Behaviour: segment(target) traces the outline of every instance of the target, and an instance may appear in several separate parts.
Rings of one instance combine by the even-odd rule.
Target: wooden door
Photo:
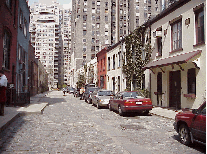
[[[169,107],[173,107],[177,109],[180,109],[181,107],[181,75],[180,70],[178,71],[171,71],[169,75],[169,89],[170,87],[169,94]]]

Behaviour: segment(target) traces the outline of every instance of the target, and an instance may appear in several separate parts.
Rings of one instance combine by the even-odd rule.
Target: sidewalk
[[[2,131],[11,123],[17,118],[22,115],[35,113],[39,114],[43,114],[42,113],[44,109],[48,104],[47,102],[39,102],[41,98],[46,97],[44,96],[48,94],[48,92],[42,94],[38,94],[34,96],[30,97],[30,104],[28,106],[22,107],[5,107],[4,116],[0,116],[0,132]]]
[[[150,112],[151,114],[159,116],[173,120],[175,119],[175,115],[179,112],[183,110],[181,110],[175,111],[171,109],[159,107],[153,107],[153,108]]]
[[[38,94],[30,98],[30,103],[28,106],[24,107],[5,107],[5,114],[4,116],[0,116],[0,132],[2,131],[12,122],[18,117],[22,115],[31,114],[33,113],[42,114],[44,109],[48,104],[47,102],[41,102],[40,99],[48,95],[49,92],[45,92],[47,93],[39,94]],[[170,109],[159,107],[153,107],[153,108],[150,112],[151,114],[159,116],[173,120],[174,120],[176,114],[182,110],[176,111]]]

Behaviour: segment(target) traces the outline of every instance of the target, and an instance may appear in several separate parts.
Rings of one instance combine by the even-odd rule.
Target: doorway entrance
[[[171,71],[169,75],[169,89],[170,87],[169,94],[169,107],[174,107],[176,109],[181,109],[181,75],[180,70],[178,71]]]

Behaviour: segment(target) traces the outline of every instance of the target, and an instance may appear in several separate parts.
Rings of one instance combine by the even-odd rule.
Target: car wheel
[[[118,112],[121,117],[122,115],[123,117],[124,113],[121,108],[121,106],[118,107]]]
[[[143,112],[145,113],[143,114],[148,115],[149,114],[149,110],[147,110]]]
[[[101,108],[98,102],[97,103],[97,108],[100,109]]]
[[[188,127],[184,124],[182,124],[179,128],[179,134],[181,143],[183,143],[185,145],[189,145],[191,142],[190,132]]]
[[[108,105],[109,110],[112,111],[112,108],[110,102]]]

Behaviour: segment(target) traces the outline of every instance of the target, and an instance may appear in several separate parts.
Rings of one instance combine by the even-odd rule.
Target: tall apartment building
[[[72,52],[74,59],[70,59],[74,65],[73,69],[76,70],[95,57],[98,52],[106,46],[112,45],[116,43],[122,39],[139,26],[148,20],[150,16],[154,16],[158,14],[161,10],[163,0],[89,0],[72,0],[72,32],[71,36],[72,40]]]
[[[62,35],[61,31],[63,18],[61,17],[63,16],[62,7],[58,2],[47,2],[43,0],[39,0],[39,3],[34,3],[30,8],[31,15],[30,16],[30,24],[31,42],[34,48],[35,48],[35,52],[36,58],[38,58],[41,62],[49,75],[48,78],[49,86],[53,87],[57,87],[59,83],[61,85],[63,81],[63,77],[64,77],[62,70],[63,60],[62,43],[63,43],[62,39]]]
[[[100,49],[107,45],[111,44],[111,1],[107,0],[96,0],[91,1],[83,0],[72,0],[72,32],[71,36],[72,42],[72,52],[74,59],[70,59],[74,65],[73,69],[77,70],[78,69],[82,66],[84,65],[92,59],[96,57],[96,53],[100,51]]]
[[[63,14],[62,18],[63,22],[62,31],[63,35],[62,33],[63,43],[63,57],[64,57],[63,61],[64,83],[68,85],[70,85],[70,75],[69,75],[71,60],[71,55],[70,57],[71,53],[71,13],[72,13],[71,9],[68,8],[68,5],[63,5]]]

